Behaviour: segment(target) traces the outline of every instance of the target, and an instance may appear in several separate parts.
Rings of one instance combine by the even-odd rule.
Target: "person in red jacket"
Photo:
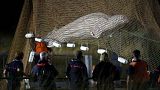
[[[148,86],[147,88],[148,84],[147,86],[150,76],[149,78],[149,73],[147,71],[148,66],[147,62],[144,62],[146,61],[140,59],[140,51],[138,50],[134,50],[133,53],[133,58],[131,63],[129,63],[128,71],[127,82],[127,89],[130,90],[147,90]]]

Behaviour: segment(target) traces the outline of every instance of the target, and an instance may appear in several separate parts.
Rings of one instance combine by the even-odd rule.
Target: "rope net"
[[[15,36],[12,45],[10,52],[9,61],[13,57],[16,50],[24,50],[26,57],[29,55],[30,48],[26,48],[29,47],[29,41],[24,38],[25,33],[29,32],[33,32],[37,35],[41,35],[46,39],[50,39],[58,41],[63,43],[66,42],[74,42],[79,44],[84,43],[88,43],[92,47],[97,47],[99,46],[107,49],[113,52],[115,52],[120,56],[124,57],[129,60],[131,57],[131,52],[135,49],[139,49],[142,54],[142,58],[148,62],[152,69],[156,67],[156,66],[160,64],[160,40],[159,42],[160,35],[159,31],[160,31],[159,25],[160,25],[159,19],[160,14],[158,0],[75,0],[25,0],[24,6],[22,12]],[[93,48],[89,50],[89,54],[98,54],[91,52],[97,50]],[[61,54],[63,52],[66,50],[61,50]],[[27,61],[27,57],[25,61]]]
[[[108,35],[109,32],[115,32],[113,31],[111,31],[115,28],[119,26],[119,27],[123,25],[123,24],[128,22],[128,21],[127,17],[126,17],[122,15],[120,15],[108,16],[102,13],[93,13],[88,15],[87,15],[79,18],[71,23],[68,24],[61,28],[57,30],[53,30],[52,32],[48,33],[48,35],[44,38],[47,38],[59,41],[60,42],[72,42],[76,39],[74,38],[83,39],[90,39],[103,37]],[[103,32],[103,36],[102,34]]]

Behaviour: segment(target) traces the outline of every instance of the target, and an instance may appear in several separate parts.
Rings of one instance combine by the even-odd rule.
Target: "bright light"
[[[52,48],[50,47],[54,47],[53,42],[54,41],[48,41],[47,46],[47,47]]]
[[[35,41],[40,42],[42,42],[42,39],[40,38],[35,38]]]
[[[67,43],[67,47],[75,47],[75,44],[73,43]]]
[[[48,43],[47,47],[51,48],[52,47],[61,47],[61,44],[56,41],[48,41]]]
[[[27,38],[31,38],[34,37],[34,34],[32,33],[29,33],[25,34],[26,39]]]
[[[61,44],[55,41],[53,42],[53,46],[57,47],[61,47]]]
[[[81,46],[80,49],[84,51],[88,51],[89,49],[89,48],[85,46]]]
[[[118,61],[121,63],[126,64],[129,62],[127,60],[121,57],[118,57]]]
[[[29,56],[29,60],[28,58],[29,62],[33,62],[34,56],[35,56],[35,52],[33,51],[31,51]]]
[[[107,52],[107,50],[103,49],[99,49],[98,48],[97,53],[101,54],[105,52]]]

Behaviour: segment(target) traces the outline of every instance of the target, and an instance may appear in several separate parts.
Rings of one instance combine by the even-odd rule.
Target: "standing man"
[[[83,51],[77,51],[75,59],[72,59],[68,64],[67,70],[66,74],[70,82],[70,86],[71,90],[86,90],[88,86],[88,77],[86,65],[82,62],[83,57],[82,52]]]
[[[56,68],[55,68],[53,64],[51,64],[48,60],[48,56],[47,52],[41,52],[40,55],[40,59],[38,63],[32,68],[32,75],[35,83],[39,82],[38,83],[38,86],[40,90],[56,90],[56,87],[55,78],[58,74],[58,72]]]
[[[21,86],[20,82],[22,81],[22,78],[24,74],[23,69],[24,68],[23,65],[22,60],[24,55],[23,52],[17,52],[16,55],[15,59],[13,61],[6,65],[6,67],[4,71],[4,76],[8,78],[8,86],[7,84],[8,90],[20,90],[20,86]]]
[[[148,85],[147,84],[149,80],[149,73],[147,72],[147,68],[148,66],[146,62],[140,59],[140,51],[138,50],[134,50],[133,53],[133,58],[131,63],[129,63],[128,73],[127,80],[127,89],[130,90],[147,90],[148,86],[147,88]]]
[[[97,90],[114,90],[114,82],[113,82],[115,75],[116,68],[109,60],[108,55],[107,53],[103,53],[101,59],[101,61],[96,65],[94,70],[93,71],[93,77],[92,77],[94,81],[98,82],[97,83]]]

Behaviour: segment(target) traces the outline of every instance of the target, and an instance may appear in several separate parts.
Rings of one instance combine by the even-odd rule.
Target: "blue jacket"
[[[70,81],[70,82],[75,84],[78,83],[87,82],[88,77],[87,70],[86,66],[82,61],[73,59],[74,60],[71,60],[68,64],[67,70],[66,74]]]

